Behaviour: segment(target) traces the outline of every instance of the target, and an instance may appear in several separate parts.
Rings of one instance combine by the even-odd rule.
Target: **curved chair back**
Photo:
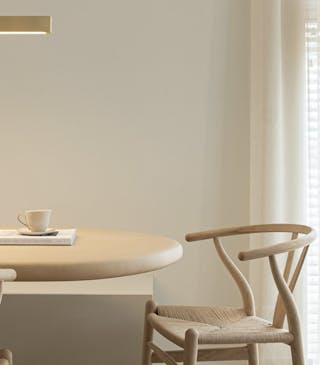
[[[238,256],[240,260],[245,261],[259,258],[268,257],[271,271],[279,292],[275,308],[273,320],[273,326],[279,328],[283,327],[286,314],[288,318],[289,329],[294,332],[299,325],[298,320],[299,318],[297,308],[292,293],[295,287],[303,265],[310,243],[314,241],[316,237],[315,231],[310,227],[304,225],[290,224],[266,224],[262,225],[256,225],[226,228],[201,232],[186,234],[186,240],[190,242],[208,239],[212,238],[219,256],[236,283],[240,291],[243,301],[244,309],[249,316],[255,315],[255,308],[254,299],[251,287],[245,277],[231,259],[224,249],[219,238],[228,236],[245,234],[262,233],[272,233],[285,232],[291,234],[291,239],[287,241],[266,246],[256,249],[240,252]],[[275,255],[287,253],[287,257],[283,274],[280,270]],[[295,252],[302,247],[300,255],[294,268],[293,268]]]

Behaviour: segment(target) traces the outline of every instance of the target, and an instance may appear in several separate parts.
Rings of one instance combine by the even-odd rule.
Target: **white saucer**
[[[32,236],[42,236],[51,235],[58,232],[57,230],[52,228],[48,228],[46,231],[42,232],[33,232],[31,231],[27,228],[22,228],[18,229],[19,234],[23,235]]]

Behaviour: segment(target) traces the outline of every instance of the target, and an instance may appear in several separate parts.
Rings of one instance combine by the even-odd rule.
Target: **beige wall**
[[[59,226],[84,226],[152,232],[173,237],[183,242],[184,232],[205,228],[248,223],[249,148],[249,0],[152,0],[62,1],[18,0],[1,4],[1,14],[48,14],[53,16],[54,32],[49,36],[0,37],[1,62],[0,72],[1,134],[0,153],[2,171],[0,225],[15,225],[15,212],[28,208],[50,207],[54,209],[53,224]],[[193,303],[238,303],[237,291],[229,289],[229,278],[217,263],[210,243],[185,247],[185,256],[181,262],[156,274],[155,295],[158,301]]]

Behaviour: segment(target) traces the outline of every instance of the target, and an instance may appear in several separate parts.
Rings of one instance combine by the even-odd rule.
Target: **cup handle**
[[[24,222],[25,218],[25,215],[21,213],[20,213],[17,215],[17,219],[18,221],[29,229],[28,225],[27,224],[25,220]],[[24,221],[23,219],[24,217]]]

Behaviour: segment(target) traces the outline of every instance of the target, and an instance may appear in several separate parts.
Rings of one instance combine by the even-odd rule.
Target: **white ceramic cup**
[[[40,210],[27,210],[24,214],[22,213],[18,214],[17,218],[20,223],[24,225],[32,232],[44,232],[48,229],[52,210],[48,209],[42,209]]]

